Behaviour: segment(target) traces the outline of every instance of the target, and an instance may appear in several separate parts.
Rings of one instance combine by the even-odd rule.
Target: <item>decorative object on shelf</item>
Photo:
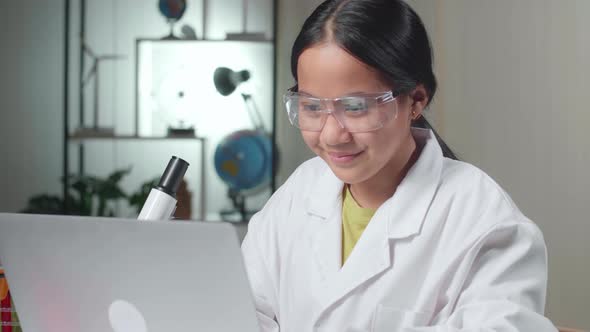
[[[197,40],[198,38],[195,31],[193,27],[187,24],[185,24],[181,27],[182,39],[187,40]]]
[[[170,27],[170,31],[168,35],[161,39],[168,40],[175,40],[180,39],[174,35],[174,27],[175,23],[181,19],[184,14],[186,10],[187,4],[186,0],[158,0],[158,7],[161,14],[166,18],[168,23]]]
[[[114,136],[114,127],[101,127],[99,121],[99,114],[100,110],[99,105],[99,94],[100,80],[99,82],[100,66],[101,62],[106,61],[125,59],[125,56],[113,54],[97,55],[87,44],[83,42],[82,46],[83,52],[92,59],[92,65],[88,73],[81,83],[82,89],[86,87],[91,80],[93,81],[93,123],[91,127],[83,127],[77,128],[73,135],[74,136],[85,136],[108,137]]]
[[[228,186],[228,196],[232,202],[234,210],[222,210],[221,215],[224,220],[228,220],[232,214],[239,213],[240,217],[240,221],[248,221],[254,211],[248,211],[246,207],[246,197],[254,194],[270,182],[272,166],[271,154],[272,144],[267,134],[253,130],[243,130],[232,133],[228,136],[216,147],[214,160],[215,162],[215,170],[224,183]]]
[[[222,218],[226,219],[232,214],[239,212],[242,222],[249,220],[253,212],[247,210],[245,201],[247,196],[254,194],[261,188],[269,184],[272,174],[273,162],[272,158],[273,148],[269,135],[265,128],[259,111],[251,95],[241,93],[249,115],[255,130],[239,130],[225,137],[216,147],[214,160],[216,172],[228,187],[228,196],[232,202],[234,210],[221,211]],[[246,70],[237,72],[221,66],[214,71],[214,83],[217,90],[222,96],[228,96],[234,92],[240,84],[250,79],[250,72]]]
[[[191,218],[192,214],[192,207],[191,203],[192,199],[192,193],[188,190],[188,186],[187,181],[183,179],[177,192],[177,207],[174,213],[174,218],[176,219],[187,220]]]
[[[190,122],[191,114],[194,110],[195,104],[194,98],[196,98],[194,89],[190,88],[190,80],[184,72],[182,66],[166,74],[156,87],[153,93],[153,97],[156,103],[158,111],[157,113],[161,119],[167,123],[167,128],[166,137],[196,137],[194,125]]]
[[[250,72],[247,70],[242,70],[237,72],[225,67],[218,67],[214,73],[214,83],[217,91],[224,96],[229,96],[235,91],[240,84],[249,80],[251,76]],[[264,124],[260,113],[254,100],[251,94],[241,93],[241,95],[247,108],[250,118],[254,126],[255,130],[265,132]]]
[[[181,121],[179,124],[179,127],[173,127],[169,126],[167,130],[167,137],[172,138],[185,138],[196,137],[194,126],[191,126],[185,127],[184,122]]]

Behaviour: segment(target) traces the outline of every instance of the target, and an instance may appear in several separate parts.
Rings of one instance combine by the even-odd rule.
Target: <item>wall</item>
[[[279,0],[278,7],[277,48],[277,80],[276,84],[277,88],[276,103],[276,139],[280,157],[279,169],[277,173],[277,186],[283,183],[293,171],[298,166],[304,161],[314,156],[304,143],[298,129],[292,126],[289,122],[284,105],[282,102],[282,96],[286,90],[294,85],[294,81],[291,74],[290,60],[291,48],[296,38],[305,19],[322,1],[318,0],[303,0],[299,1],[285,0]]]
[[[544,0],[497,1],[471,0],[436,1],[414,0],[421,3],[417,8],[426,12],[425,17],[435,18],[429,23],[434,41],[437,71],[441,86],[433,112],[437,113],[436,124],[442,135],[461,158],[484,169],[504,187],[527,216],[537,223],[544,232],[549,254],[549,283],[547,315],[559,324],[590,329],[588,306],[590,298],[590,242],[586,240],[590,230],[588,214],[590,175],[590,139],[587,97],[590,88],[590,2],[585,0],[558,1]]]
[[[21,1],[0,1],[0,40],[2,44],[0,56],[0,137],[0,211],[17,211],[25,206],[26,198],[35,193],[46,192],[60,194],[62,189],[59,180],[62,173],[62,151],[63,49],[63,8],[62,1],[53,0],[49,1],[25,0]]]

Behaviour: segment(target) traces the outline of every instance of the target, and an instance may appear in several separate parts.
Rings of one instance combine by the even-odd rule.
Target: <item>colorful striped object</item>
[[[16,312],[14,309],[14,305],[11,298],[6,279],[4,277],[4,272],[0,267],[0,332],[22,332]]]

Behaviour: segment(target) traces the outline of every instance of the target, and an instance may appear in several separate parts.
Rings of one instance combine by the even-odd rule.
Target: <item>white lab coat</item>
[[[534,332],[557,331],[550,321],[543,316],[547,281],[547,261],[544,240],[537,226],[523,215],[504,191],[482,171],[468,164],[443,158],[440,147],[430,131],[417,129],[412,134],[424,146],[420,156],[397,189],[394,195],[379,207],[344,265],[341,265],[341,196],[343,184],[331,171],[323,160],[315,158],[302,164],[251,221],[242,246],[243,254],[254,297],[261,330],[289,332],[324,331],[336,332],[377,331],[449,332],[454,331],[515,331]]]

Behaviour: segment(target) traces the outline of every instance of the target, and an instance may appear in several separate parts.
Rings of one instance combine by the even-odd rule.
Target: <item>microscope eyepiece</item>
[[[176,194],[179,187],[188,168],[189,163],[182,159],[175,156],[173,156],[169,162],[163,174],[160,179],[158,186],[155,188],[162,191],[173,197],[176,197]]]

